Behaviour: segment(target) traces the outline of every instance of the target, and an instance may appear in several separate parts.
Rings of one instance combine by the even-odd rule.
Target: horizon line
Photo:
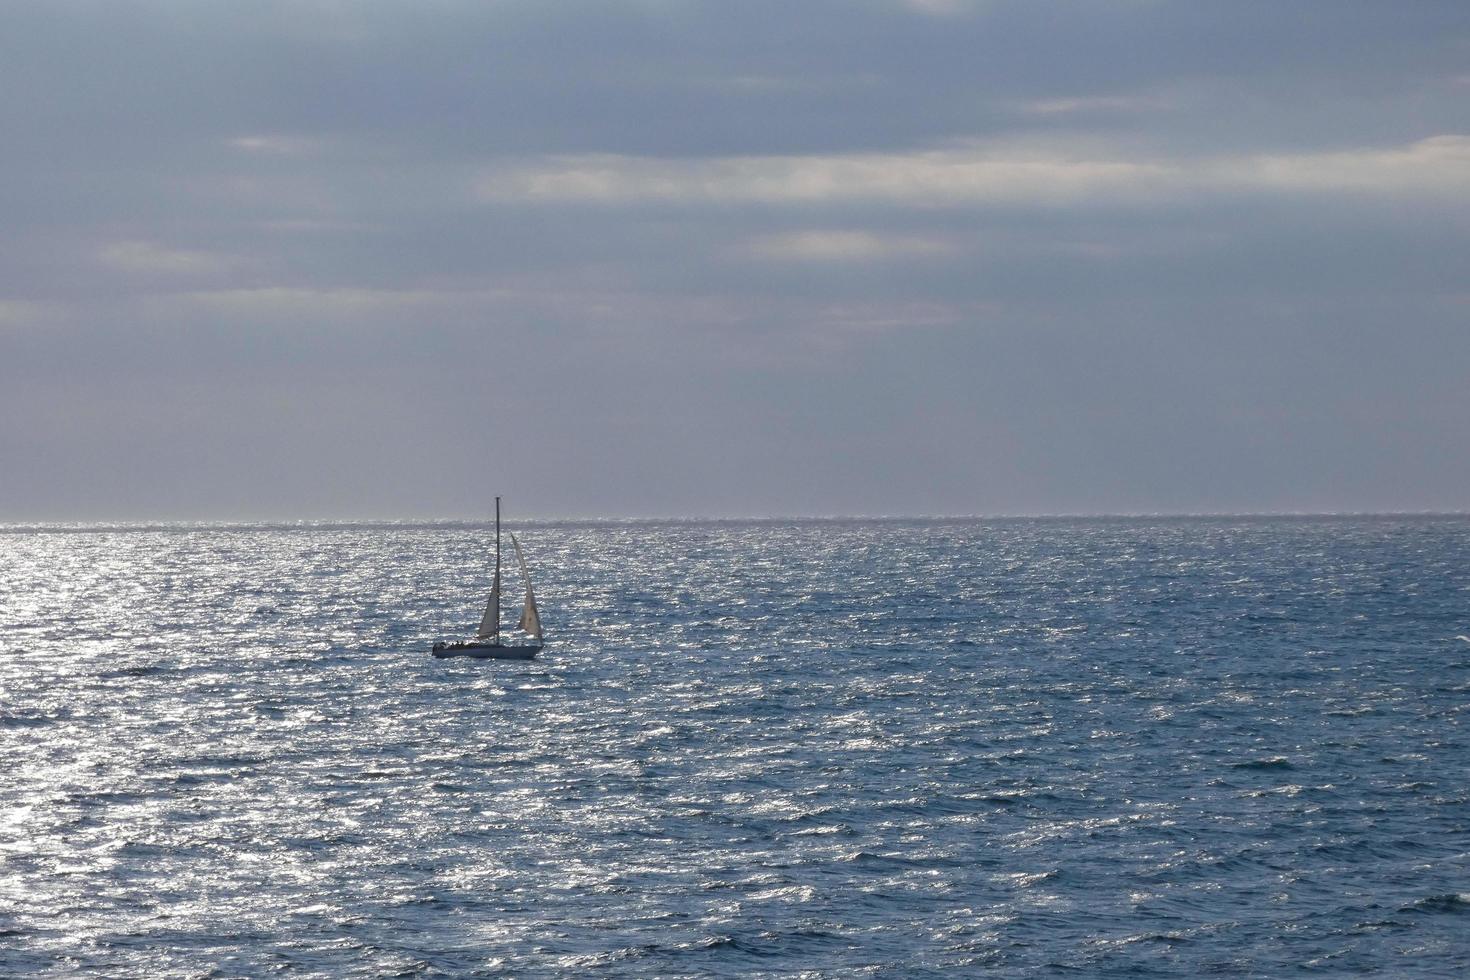
[[[1079,520],[1180,520],[1378,518],[1470,518],[1470,510],[1344,510],[1340,511],[1129,511],[933,514],[862,514],[664,515],[632,516],[620,515],[540,516],[516,518],[502,523],[550,525],[563,524],[598,524],[844,522]],[[0,520],[0,533],[22,533],[33,531],[141,530],[201,527],[267,528],[272,527],[371,527],[398,528],[476,526],[494,522],[493,516],[479,517],[283,518],[183,518]]]

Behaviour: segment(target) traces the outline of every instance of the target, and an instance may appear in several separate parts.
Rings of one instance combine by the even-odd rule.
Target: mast
[[[500,604],[499,585],[501,577],[501,541],[500,496],[496,495],[495,501],[496,536],[495,579],[496,586],[494,593],[494,633],[495,643],[499,643],[500,623]]]

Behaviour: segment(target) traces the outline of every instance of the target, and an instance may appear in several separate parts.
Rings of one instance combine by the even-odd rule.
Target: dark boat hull
[[[543,648],[539,645],[506,645],[475,641],[462,641],[450,643],[435,643],[431,651],[435,658],[466,657],[482,659],[530,660]]]

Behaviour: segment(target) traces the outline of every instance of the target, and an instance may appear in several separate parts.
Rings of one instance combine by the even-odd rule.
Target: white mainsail
[[[497,567],[494,577],[492,588],[477,634],[477,638],[483,640],[493,638],[499,634],[499,603],[501,583],[500,574]]]
[[[519,622],[519,628],[532,635],[539,641],[543,640],[543,634],[532,588],[531,579],[518,540],[513,532],[511,536],[526,589],[524,609]]]

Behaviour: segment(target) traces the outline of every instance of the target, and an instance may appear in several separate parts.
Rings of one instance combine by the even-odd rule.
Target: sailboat
[[[514,533],[510,534],[525,587],[525,601],[518,627],[532,639],[531,643],[502,643],[500,624],[501,557],[500,497],[496,496],[496,541],[494,575],[491,590],[476,636],[470,640],[447,642],[439,641],[432,646],[432,655],[437,658],[462,656],[480,659],[506,659],[529,660],[544,647],[544,637],[529,574],[520,545]]]

